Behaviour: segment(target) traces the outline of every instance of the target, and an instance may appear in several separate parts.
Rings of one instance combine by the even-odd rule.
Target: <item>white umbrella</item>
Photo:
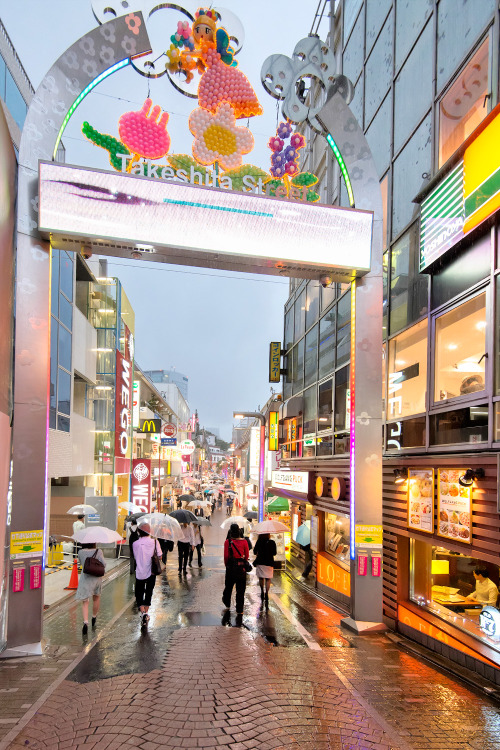
[[[187,505],[188,508],[193,507],[201,507],[205,508],[211,505],[210,501],[204,500],[197,500],[199,499],[192,501]]]
[[[128,511],[131,513],[135,511],[137,511],[138,507],[136,504],[129,502],[122,502],[118,504],[118,508],[119,507]]]
[[[107,544],[121,541],[122,537],[115,531],[106,527],[100,526],[91,526],[84,529],[81,529],[74,533],[71,538],[82,544],[99,543]]]
[[[98,512],[96,508],[90,505],[86,504],[80,504],[72,507],[67,511],[67,514],[80,515],[85,515],[91,513],[96,513]]]
[[[147,524],[149,527],[151,536],[161,539],[176,541],[182,536],[182,533],[180,525],[176,519],[168,515],[160,513],[150,513],[152,514],[147,514],[138,519],[138,526],[140,529],[143,525]]]
[[[220,527],[224,529],[228,528],[232,523],[236,523],[238,526],[242,526],[244,527],[249,525],[248,520],[242,516],[231,516],[226,519],[222,522]]]
[[[271,520],[267,520],[259,523],[252,527],[252,533],[262,534],[267,533],[273,534],[277,533],[281,533],[289,531],[289,528],[282,523],[278,521]]]

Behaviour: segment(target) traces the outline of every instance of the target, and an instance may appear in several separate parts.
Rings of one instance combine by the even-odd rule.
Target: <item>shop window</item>
[[[383,254],[382,271],[383,292],[382,329],[382,337],[384,341],[387,339],[388,333],[388,319],[389,297],[389,279],[388,275],[389,269],[389,253],[387,252]]]
[[[386,427],[386,450],[390,452],[397,451],[404,449],[418,447],[425,447],[426,418],[423,416],[395,422],[388,423]]]
[[[428,312],[428,276],[418,273],[419,249],[418,224],[414,224],[407,233],[396,242],[391,251],[390,304],[390,331],[391,335],[421,318]]]
[[[292,389],[294,394],[297,393],[303,389],[304,381],[304,339],[301,339],[292,351],[292,361],[293,383]]]
[[[348,517],[341,516],[329,513],[325,513],[325,525],[324,550],[345,565],[349,565],[350,526]]]
[[[486,96],[489,92],[489,42],[487,38],[444,95],[439,104],[439,168],[445,163],[475,129],[489,112],[489,106],[485,106]]]
[[[73,260],[67,252],[61,252],[60,257],[60,289],[71,302],[73,299]]]
[[[58,392],[57,390],[58,411],[66,415],[70,415],[71,399],[71,375],[63,369],[59,368],[58,373]]]
[[[412,538],[411,544],[410,579],[410,599],[460,630],[484,642],[500,651],[500,641],[491,637],[488,624],[489,618],[483,614],[485,606],[497,609],[500,579],[498,566],[481,560],[468,554],[462,554]]]
[[[306,324],[305,322],[306,331],[318,319],[319,313],[320,290],[321,288],[320,284],[316,281],[310,281],[307,286],[306,299]]]
[[[435,348],[434,401],[439,402],[449,399],[468,395],[485,390],[486,344],[486,294],[483,293],[437,318],[435,324]]]
[[[304,399],[303,431],[304,435],[316,432],[315,431],[316,425],[317,401],[316,403],[316,387],[313,386],[304,391],[303,395]]]
[[[321,318],[319,325],[319,358],[318,377],[321,378],[333,371],[335,364],[335,348],[336,344],[335,335],[335,330],[336,308],[334,307]]]
[[[456,257],[449,260],[444,267],[433,273],[431,283],[431,309],[435,309],[443,305],[488,277],[490,273],[491,253],[490,233],[486,235],[475,242],[473,246],[466,249]]]
[[[295,309],[294,316],[294,340],[296,341],[304,334],[305,330],[305,312],[306,294],[304,289],[297,298],[295,302],[294,309]]]
[[[337,285],[334,283],[327,287],[321,287],[320,291],[321,293],[321,309],[322,313],[325,310],[335,301],[337,293]]]
[[[335,379],[335,398],[334,402],[335,416],[334,424],[335,430],[349,430],[349,415],[350,407],[349,400],[350,396],[349,387],[349,368],[347,367],[337,371]]]
[[[334,438],[332,434],[329,435],[322,435],[316,439],[316,456],[333,456]]]
[[[284,348],[286,352],[293,344],[294,320],[293,314],[294,310],[292,305],[285,315],[284,338]]]
[[[6,65],[4,59],[0,54],[0,98],[5,99],[5,87],[6,69]]]
[[[309,385],[317,380],[318,356],[318,325],[316,325],[308,332],[305,338],[305,356],[304,379],[304,387]]]
[[[331,429],[333,425],[333,380],[330,379],[318,386],[318,431]]]
[[[58,308],[59,284],[59,256],[60,254],[59,250],[51,248],[51,253],[51,313],[57,317],[59,313]]]
[[[336,354],[336,365],[339,366],[344,364],[350,360],[350,318],[351,294],[349,293],[341,297],[337,305],[337,321]]]
[[[27,105],[22,96],[9,70],[6,70],[5,101],[6,105],[20,130],[22,130],[26,118],[27,110]]]
[[[387,418],[390,420],[424,412],[426,411],[425,402],[427,375],[427,321],[422,321],[390,341],[389,346],[387,407]]]
[[[430,441],[432,445],[445,445],[465,443],[477,444],[488,441],[488,405],[484,404],[479,406],[457,409],[430,416]]]

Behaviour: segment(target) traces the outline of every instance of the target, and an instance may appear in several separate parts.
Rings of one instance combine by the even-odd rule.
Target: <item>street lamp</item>
[[[264,518],[264,477],[265,455],[265,428],[266,418],[259,412],[233,412],[233,419],[242,419],[248,417],[258,419],[261,425],[260,430],[260,442],[259,465],[259,487],[258,510],[258,521],[261,522]]]

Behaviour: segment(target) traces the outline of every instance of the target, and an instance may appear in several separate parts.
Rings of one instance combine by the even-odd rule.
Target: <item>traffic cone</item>
[[[74,590],[78,588],[78,565],[75,557],[73,565],[69,585],[64,590]]]

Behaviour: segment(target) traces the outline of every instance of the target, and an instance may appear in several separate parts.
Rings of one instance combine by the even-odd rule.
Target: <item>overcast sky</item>
[[[222,438],[230,439],[233,410],[254,410],[271,395],[268,380],[268,347],[270,340],[282,340],[283,306],[288,294],[288,279],[148,263],[123,259],[109,263],[109,273],[120,278],[136,313],[136,358],[142,369],[167,369],[174,367],[189,378],[189,402],[192,410],[198,409],[201,425],[220,426]],[[103,82],[80,105],[66,129],[64,139],[67,163],[110,169],[106,152],[90,144],[80,132],[85,119],[98,130],[118,137],[118,119],[124,112],[139,109],[148,93],[148,84],[153,102],[169,113],[168,131],[172,140],[170,153],[191,153],[192,137],[187,126],[188,115],[198,103],[176,91],[165,76],[149,81],[129,67]],[[278,103],[266,93],[259,80],[262,62],[272,53],[291,55],[295,44],[310,32],[318,4],[317,0],[253,0],[247,3],[240,0],[224,0],[223,5],[238,16],[245,33],[244,45],[237,58],[239,67],[250,79],[264,110],[263,116],[251,118],[248,126],[255,137],[255,150],[244,158],[244,163],[253,163],[268,171],[270,152],[266,143],[275,133]],[[75,41],[97,25],[90,0],[0,0],[0,16],[35,89],[57,58]],[[170,45],[169,37],[182,17],[169,10],[155,12],[148,29],[153,45],[162,52]],[[118,14],[156,5],[132,1],[124,2],[96,0],[96,6],[117,8]],[[323,39],[327,33],[325,21],[320,30]],[[185,8],[196,9],[196,3],[187,2]]]

